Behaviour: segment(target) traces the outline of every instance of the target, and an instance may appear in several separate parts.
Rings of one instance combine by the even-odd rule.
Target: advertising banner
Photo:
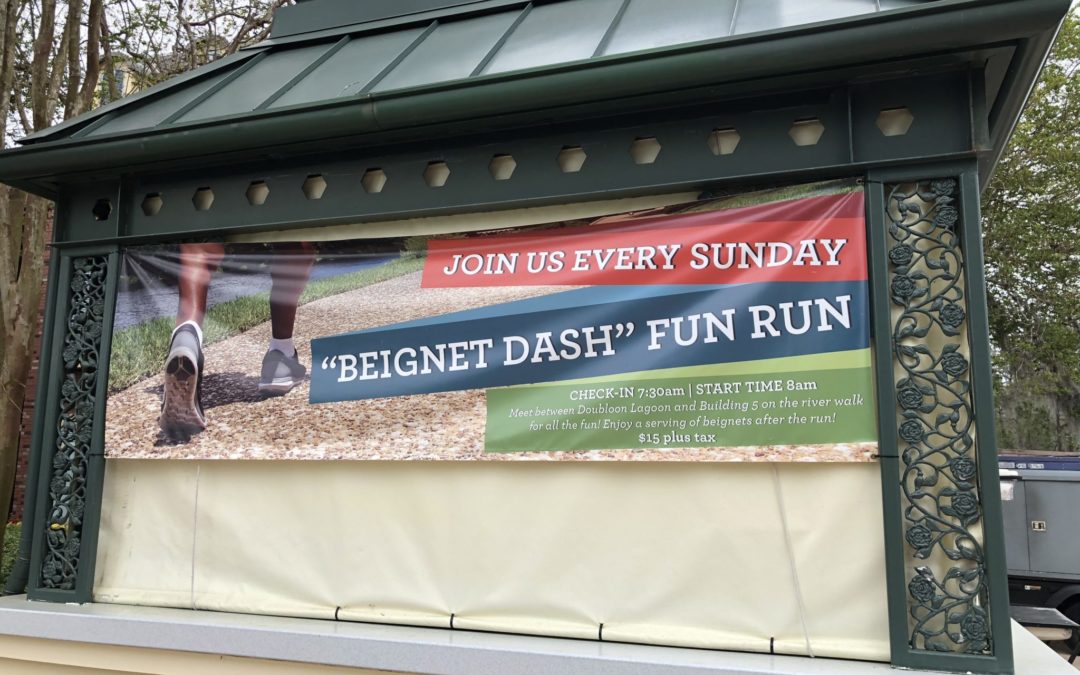
[[[209,242],[130,248],[125,253],[111,359],[106,445],[108,456],[177,458],[686,460],[863,461],[876,453],[863,196],[854,185],[804,186],[784,194],[698,202],[583,221],[421,237],[262,245]]]

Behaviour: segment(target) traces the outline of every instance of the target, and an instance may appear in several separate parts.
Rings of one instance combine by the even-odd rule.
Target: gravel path
[[[170,442],[160,434],[157,423],[164,377],[157,374],[108,397],[105,440],[107,458],[232,459],[529,460],[579,460],[610,459],[652,461],[662,460],[763,461],[866,461],[876,450],[876,444],[763,447],[688,450],[651,450],[494,454],[483,454],[486,399],[483,390],[429,394],[405,397],[309,405],[307,381],[283,397],[262,399],[257,392],[258,373],[270,334],[269,322],[206,348],[203,399],[208,428],[184,443]],[[303,305],[298,309],[296,342],[302,363],[311,364],[309,337],[336,334],[543,295],[568,289],[561,287],[527,287],[459,289],[426,289],[420,294],[420,273],[414,273]]]

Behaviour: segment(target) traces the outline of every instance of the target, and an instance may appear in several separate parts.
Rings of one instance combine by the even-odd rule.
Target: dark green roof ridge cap
[[[526,109],[553,109],[626,96],[644,96],[653,89],[644,86],[664,76],[673,82],[672,91],[737,80],[718,77],[717,61],[722,62],[729,74],[751,81],[777,74],[777,66],[762,59],[764,46],[810,70],[842,67],[841,57],[854,48],[863,58],[911,57],[955,46],[955,23],[963,23],[971,30],[992,27],[998,32],[984,32],[972,45],[1045,33],[1055,28],[1069,6],[1068,0],[991,0],[973,8],[971,0],[946,0],[936,5],[958,11],[958,21],[935,23],[929,13],[904,11],[904,19],[884,22],[907,48],[901,55],[890,50],[879,31],[866,30],[876,15],[857,20],[802,26],[786,30],[784,40],[769,40],[769,34],[760,33],[500,74],[273,110],[239,118],[235,116],[120,135],[59,140],[0,153],[0,180],[30,180],[103,168],[119,169],[164,160],[194,159],[223,152],[260,152],[273,147],[399,129],[446,124],[476,116],[477,105],[487,116],[502,115]],[[827,41],[810,52],[820,63],[809,60],[806,41],[823,30],[830,30],[843,39]],[[1013,10],[1008,22],[986,12],[1005,3]],[[317,129],[317,133],[298,136],[298,129]],[[592,98],[571,97],[584,90]],[[107,166],[100,162],[104,155],[112,161]],[[438,110],[442,117],[433,117],[432,110]]]

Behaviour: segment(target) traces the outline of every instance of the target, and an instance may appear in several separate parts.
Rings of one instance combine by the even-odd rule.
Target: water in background
[[[178,302],[175,282],[177,265],[175,256],[129,253],[124,256],[122,275],[127,280],[118,290],[113,330],[121,330],[155,318],[175,316]],[[208,308],[240,297],[269,292],[271,285],[270,273],[258,263],[266,261],[267,255],[227,255],[220,268],[212,274],[207,303]],[[387,254],[361,254],[328,256],[317,259],[311,271],[310,281],[329,278],[388,263],[399,258],[399,253]]]

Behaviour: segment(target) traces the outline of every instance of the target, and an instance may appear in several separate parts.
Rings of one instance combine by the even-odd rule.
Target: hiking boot
[[[298,360],[298,354],[294,351],[291,357],[275,349],[267,352],[263,359],[260,380],[258,386],[259,392],[268,396],[284,395],[300,383],[305,377],[307,370]]]
[[[165,367],[165,375],[161,413],[159,419],[159,426],[167,437],[185,439],[205,429],[206,422],[201,403],[201,389],[203,374],[203,355],[200,341],[194,326],[182,325],[173,334]]]

